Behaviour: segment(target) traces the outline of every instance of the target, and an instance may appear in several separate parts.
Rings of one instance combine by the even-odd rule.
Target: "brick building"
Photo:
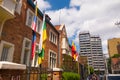
[[[112,73],[116,74],[120,74],[120,58],[112,58],[111,61],[111,65]]]
[[[32,36],[32,30],[31,26],[33,19],[35,11],[35,6],[32,0],[0,0],[0,67],[1,65],[0,70],[0,77],[3,77],[4,79],[5,80],[10,80],[12,75],[13,75],[13,79],[15,74],[18,74],[17,78],[20,78],[17,80],[23,80],[20,75],[21,74],[24,73],[27,68],[26,67],[26,66],[29,67],[29,63],[31,54],[31,50]],[[42,68],[46,68],[51,69],[58,72],[60,70],[61,72],[61,69],[56,68],[59,67],[59,45],[59,33],[54,27],[50,21],[50,19],[48,15],[46,15],[47,36],[46,45],[44,59],[44,60],[42,64]],[[40,35],[39,33],[41,29],[43,17],[43,13],[38,9],[37,21],[36,40],[36,53],[38,48],[38,47],[40,39]],[[31,61],[31,65],[34,69],[34,67],[38,67],[37,60],[37,54],[35,54],[33,61]],[[7,74],[5,70],[11,74],[11,76],[7,78],[5,78],[3,74]],[[15,71],[14,74],[10,73],[10,72],[14,70]],[[19,69],[21,72],[19,75]],[[7,67],[8,65],[12,67]],[[57,76],[61,77],[58,75],[57,75]],[[54,78],[54,75],[53,76]]]
[[[59,44],[60,42],[59,46],[60,52],[59,58],[60,64],[59,62],[59,67],[61,67],[63,60],[63,55],[65,54],[70,55],[70,51],[69,47],[70,49],[69,45],[66,31],[66,30],[64,23],[63,25],[57,25],[55,26],[56,30],[58,30],[60,34],[59,37]]]

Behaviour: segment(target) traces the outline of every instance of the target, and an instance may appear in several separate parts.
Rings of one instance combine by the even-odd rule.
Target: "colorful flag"
[[[32,24],[32,30],[36,31],[36,27],[37,17],[37,13],[38,9],[37,6],[37,2],[36,0],[35,12],[34,18]]]
[[[79,56],[77,52],[76,53],[74,56],[74,60],[78,61],[78,56]]]
[[[73,41],[72,44],[72,57],[75,61],[76,59],[76,47]]]
[[[32,39],[32,50],[31,55],[31,59],[33,59],[35,52],[36,39],[36,35],[35,31],[32,31],[33,36]]]
[[[45,18],[45,14],[44,14],[42,28],[41,33],[41,37],[40,42],[41,42],[39,46],[39,50],[38,53],[39,57],[38,60],[38,64],[41,64],[44,59],[45,47],[45,40],[47,39],[46,26]],[[40,50],[41,50],[41,51],[40,52]]]
[[[37,1],[36,3],[35,12],[34,19],[32,23],[32,33],[33,37],[32,38],[32,49],[31,54],[31,58],[32,60],[35,54],[36,41],[36,32],[35,34],[36,28],[37,16]]]

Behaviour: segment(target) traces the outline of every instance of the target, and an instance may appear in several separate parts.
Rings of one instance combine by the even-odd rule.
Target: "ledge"
[[[53,68],[53,71],[63,71],[63,69],[59,68]]]
[[[26,69],[26,65],[14,63],[5,61],[0,61],[0,69],[15,69],[19,70],[17,69],[21,70],[25,70]]]

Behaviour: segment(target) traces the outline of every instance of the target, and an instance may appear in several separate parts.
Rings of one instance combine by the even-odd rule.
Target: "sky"
[[[37,0],[38,2],[38,6],[41,11],[46,10],[46,15],[47,13],[50,17],[53,24],[53,25],[64,24],[65,24],[66,29],[67,33],[67,36],[70,42],[73,41],[74,41],[77,46],[77,50],[79,51],[79,36],[78,36],[80,32],[89,31],[91,35],[98,35],[100,36],[102,40],[102,46],[104,55],[105,54],[109,53],[108,52],[107,40],[110,39],[115,38],[119,38],[120,36],[120,26],[115,25],[116,22],[119,21],[120,21],[120,0]]]

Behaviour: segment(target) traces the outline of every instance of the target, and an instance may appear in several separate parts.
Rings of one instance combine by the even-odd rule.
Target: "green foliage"
[[[100,74],[100,70],[96,70],[95,72],[98,76]]]
[[[80,80],[80,74],[69,72],[64,72],[62,75],[62,80]]]
[[[61,67],[64,71],[69,72],[73,72],[77,73],[78,71],[78,63],[72,59],[73,58],[69,55],[65,55],[64,53],[63,59],[63,63]]]
[[[112,73],[111,68],[111,59],[114,58],[119,58],[120,56],[120,54],[114,54],[112,57],[108,58],[107,65],[109,74],[110,73]]]
[[[119,58],[120,56],[120,54],[115,54],[111,57],[114,58]]]
[[[41,74],[41,80],[47,80],[47,74]]]
[[[89,68],[90,74],[93,74],[94,72],[94,68],[90,66]]]
[[[107,62],[108,72],[111,73],[111,58],[108,58]]]

